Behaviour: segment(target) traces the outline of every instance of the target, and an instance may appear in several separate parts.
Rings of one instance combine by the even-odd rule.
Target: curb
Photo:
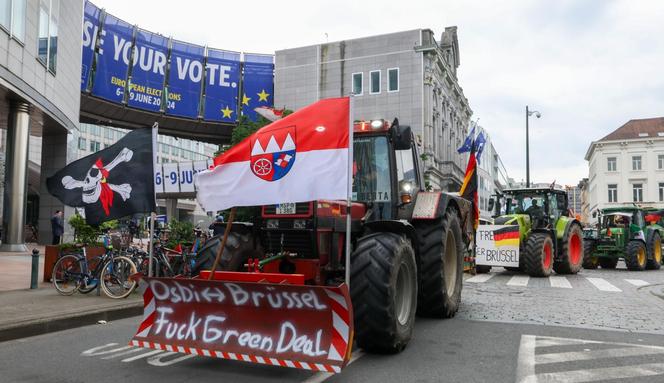
[[[0,342],[35,336],[94,324],[100,320],[113,321],[143,314],[143,302],[139,301],[134,304],[121,306],[114,308],[108,308],[78,313],[72,313],[58,316],[26,321],[10,327],[0,328]]]

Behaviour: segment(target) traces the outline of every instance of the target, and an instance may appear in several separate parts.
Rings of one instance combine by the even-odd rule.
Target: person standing
[[[57,209],[55,213],[51,218],[52,234],[53,236],[52,245],[56,245],[60,244],[61,238],[64,232],[63,217],[63,212]]]

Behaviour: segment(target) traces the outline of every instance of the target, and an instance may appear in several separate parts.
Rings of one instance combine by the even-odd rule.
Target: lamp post
[[[530,187],[530,183],[529,162],[529,117],[534,114],[538,118],[542,117],[540,111],[530,111],[528,106],[526,106],[526,187]]]

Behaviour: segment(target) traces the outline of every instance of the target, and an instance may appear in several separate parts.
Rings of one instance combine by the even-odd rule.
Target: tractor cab
[[[567,194],[561,190],[546,188],[526,188],[522,189],[514,189],[506,190],[501,197],[502,203],[505,205],[496,206],[496,210],[501,212],[503,216],[509,216],[513,217],[527,215],[534,228],[540,228],[549,227],[561,217],[567,215],[568,207]]]

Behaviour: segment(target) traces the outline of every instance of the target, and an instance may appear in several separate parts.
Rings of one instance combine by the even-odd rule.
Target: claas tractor
[[[584,257],[582,224],[569,213],[567,195],[565,191],[553,188],[521,188],[505,190],[498,198],[490,198],[489,207],[495,211],[494,218],[495,225],[518,226],[518,244],[519,253],[518,266],[505,267],[512,271],[522,271],[533,277],[547,277],[554,271],[560,274],[576,274],[581,268]],[[487,272],[491,269],[486,266],[478,266],[477,272]]]
[[[648,269],[660,269],[662,259],[662,237],[664,228],[660,225],[661,213],[653,209],[643,208],[636,204],[606,208],[594,213],[593,217],[598,219],[597,228],[593,234],[584,238],[584,245],[586,256],[584,263],[584,268],[595,269],[599,266],[608,269],[615,269],[619,259],[624,259],[626,265],[629,270],[640,271]]]
[[[222,236],[210,239],[198,253],[194,271],[200,277],[192,279],[148,278],[145,319],[154,313],[148,309],[154,300],[158,313],[154,321],[144,320],[132,342],[143,347],[168,346],[177,350],[251,362],[332,372],[338,372],[348,362],[354,341],[363,350],[378,353],[396,353],[405,348],[412,336],[416,313],[427,317],[448,318],[454,316],[460,304],[464,255],[468,254],[474,233],[470,201],[439,191],[426,191],[418,148],[408,126],[378,120],[354,125],[352,201],[349,212],[347,201],[324,200],[261,206],[259,215],[250,222],[233,222],[222,250]],[[351,214],[349,270],[346,261],[347,212]],[[222,255],[216,272],[209,273],[220,249]],[[195,302],[188,307],[175,307],[185,301]],[[197,336],[190,329],[198,323]],[[168,340],[163,336],[174,333]]]

